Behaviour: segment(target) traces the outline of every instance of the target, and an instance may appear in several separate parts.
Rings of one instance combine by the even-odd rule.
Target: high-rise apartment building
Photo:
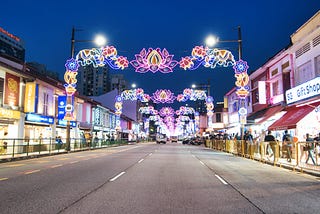
[[[111,90],[109,72],[107,67],[100,67],[96,68],[91,65],[87,65],[89,66],[83,66],[79,67],[77,79],[78,80],[77,85],[77,89],[81,95],[90,96],[98,96],[106,93],[110,91]]]
[[[23,41],[18,37],[10,33],[4,29],[0,27],[0,54],[6,55],[20,60],[24,62],[25,60],[25,49]]]

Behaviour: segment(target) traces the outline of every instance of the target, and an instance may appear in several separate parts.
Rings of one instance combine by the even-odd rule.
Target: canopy
[[[274,131],[275,130],[283,130],[296,128],[296,124],[314,109],[314,107],[307,105],[299,107],[291,107],[286,110],[287,112],[278,120],[269,126],[268,130]]]

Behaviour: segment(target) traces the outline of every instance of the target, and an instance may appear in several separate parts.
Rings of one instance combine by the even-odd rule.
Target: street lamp
[[[238,40],[220,40],[219,38],[212,35],[210,35],[206,38],[205,42],[208,47],[212,47],[216,45],[218,43],[236,42],[238,43],[238,48],[239,60],[242,59],[242,44],[241,27],[239,26],[237,27],[238,31]]]
[[[98,46],[100,47],[105,45],[107,41],[102,35],[97,35],[95,39],[93,40],[75,40],[75,32],[76,30],[73,26],[72,30],[71,43],[71,58],[74,58],[75,47],[75,43],[93,42]],[[70,151],[70,120],[67,120],[66,133],[66,150],[69,151]],[[72,96],[67,96],[67,100],[66,102],[68,107],[72,106]]]

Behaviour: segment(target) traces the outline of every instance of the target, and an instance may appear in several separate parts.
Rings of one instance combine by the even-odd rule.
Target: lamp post
[[[74,58],[75,48],[75,43],[88,42],[93,42],[98,46],[100,47],[106,44],[107,41],[106,40],[102,35],[97,35],[94,40],[75,40],[75,31],[78,30],[73,27],[72,29],[71,42],[71,58]],[[70,120],[67,120],[66,133],[66,150],[69,151],[70,151]],[[66,99],[67,105],[68,106],[73,106],[72,100],[72,96],[67,96],[67,101]]]
[[[207,46],[210,47],[214,46],[216,43],[231,42],[237,42],[238,44],[238,59],[239,61],[242,60],[242,40],[241,27],[239,26],[237,27],[238,31],[238,40],[219,40],[219,38],[217,38],[211,35],[208,36],[205,41]],[[241,135],[243,140],[244,132],[244,126],[246,122],[245,120],[246,116],[247,115],[242,115],[240,116],[241,130]],[[239,109],[245,108],[246,104],[245,103],[245,99],[241,98],[240,101]]]

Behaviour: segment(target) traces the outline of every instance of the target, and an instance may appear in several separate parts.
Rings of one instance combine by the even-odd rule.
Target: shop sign
[[[67,120],[58,119],[58,125],[63,126],[67,126]],[[72,127],[76,127],[76,122],[74,121],[70,121],[70,126]]]
[[[9,73],[6,73],[5,86],[5,91],[4,104],[6,104],[10,106],[18,106],[19,104],[20,83],[20,77],[13,75]]]
[[[258,81],[258,92],[259,100],[259,104],[266,104],[266,85],[265,81]]]
[[[26,116],[26,121],[35,122],[45,123],[49,124],[53,124],[54,122],[54,118],[50,116],[39,115],[30,113],[27,113]]]
[[[4,118],[13,119],[20,119],[20,115],[21,115],[19,111],[10,110],[8,109],[0,108],[0,117]]]
[[[103,127],[98,126],[94,126],[93,129],[94,130],[103,131]]]
[[[37,84],[34,82],[27,82],[25,88],[25,95],[24,108],[24,112],[29,112],[34,113],[36,109],[35,110],[36,105],[35,101],[36,97],[36,88]]]
[[[286,100],[287,104],[293,103],[297,101],[298,101],[315,96],[320,95],[320,77],[318,77],[314,79],[286,91]]]

